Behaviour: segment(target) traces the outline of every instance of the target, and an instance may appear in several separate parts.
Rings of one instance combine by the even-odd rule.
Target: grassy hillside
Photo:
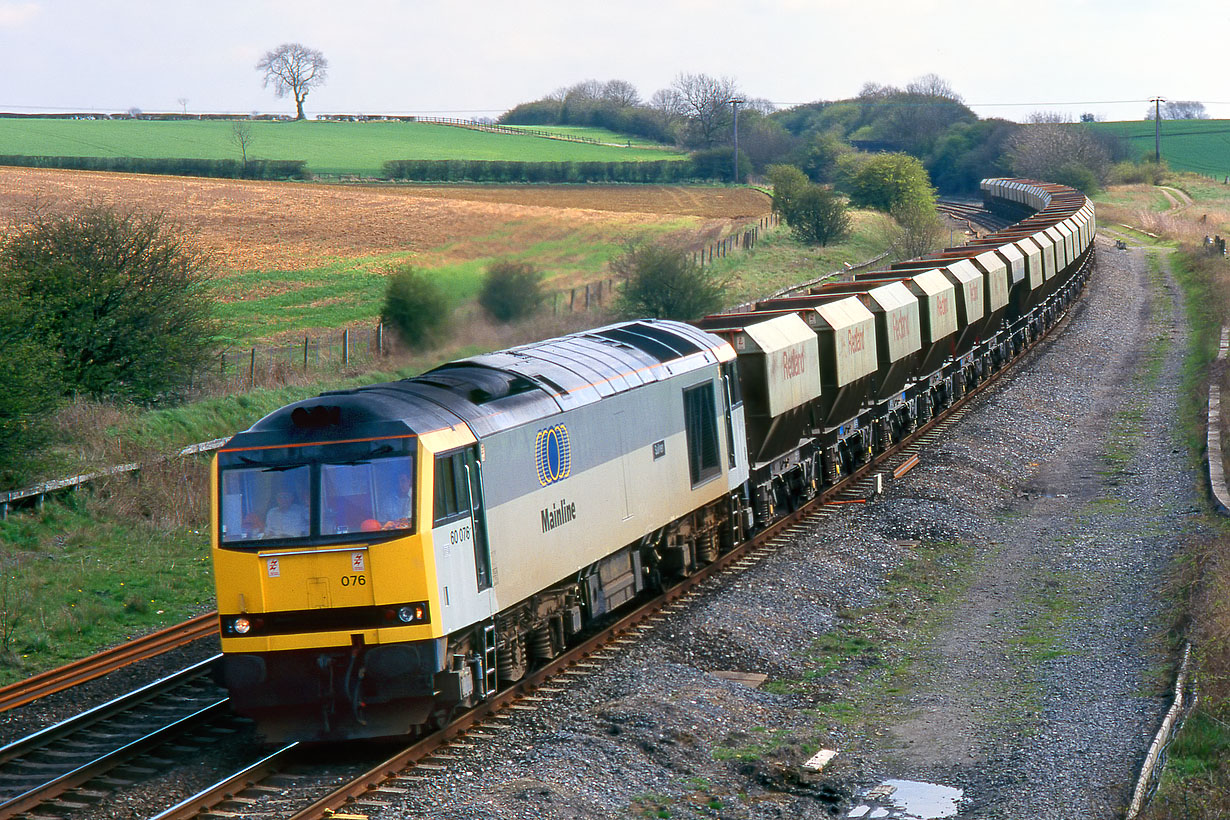
[[[528,136],[495,134],[429,123],[363,123],[305,122],[251,122],[250,158],[305,161],[313,174],[376,176],[385,161],[403,159],[448,159],[546,161],[636,161],[681,158],[677,153],[649,147],[599,145]],[[79,156],[170,158],[239,159],[240,151],[232,139],[232,122],[200,121],[71,120],[0,118],[0,155]]]
[[[1163,120],[1161,124],[1161,155],[1172,169],[1224,178],[1230,174],[1230,120]],[[1136,121],[1093,123],[1093,128],[1102,132],[1108,132],[1124,139],[1135,153],[1136,158],[1152,157],[1155,149],[1155,122],[1142,120]]]

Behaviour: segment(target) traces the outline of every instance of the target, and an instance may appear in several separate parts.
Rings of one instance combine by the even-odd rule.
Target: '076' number
[[[343,587],[352,586],[361,586],[366,585],[366,576],[362,575],[344,575],[341,579],[341,584]]]

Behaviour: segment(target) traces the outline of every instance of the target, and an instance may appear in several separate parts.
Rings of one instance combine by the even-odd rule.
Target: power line
[[[1030,107],[1053,106],[1102,105],[1137,104],[1146,103],[1152,101],[1147,99],[1086,101],[1019,102],[998,102],[994,103],[972,102],[947,98],[938,98],[943,102],[957,103],[970,107]],[[786,108],[820,103],[833,104],[837,103],[867,105],[883,105],[887,102],[882,98],[870,97],[865,99],[855,98],[832,100],[814,100],[806,102],[787,102],[769,101],[772,105]],[[930,105],[935,103],[929,102],[894,102],[888,104],[911,105]],[[1224,104],[1211,102],[1208,104]]]

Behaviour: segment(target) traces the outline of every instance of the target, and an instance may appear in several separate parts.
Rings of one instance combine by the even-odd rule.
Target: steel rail
[[[218,654],[76,715],[0,747],[0,765],[27,754],[36,749],[77,732],[108,718],[126,711],[192,679],[205,675],[222,656]]]
[[[128,665],[157,656],[195,641],[217,634],[217,611],[201,615],[184,622],[133,640],[97,654],[0,688],[0,713],[102,676]]]
[[[179,818],[190,818],[207,811],[223,801],[232,797],[239,791],[248,786],[259,782],[280,770],[283,763],[300,744],[297,740],[281,748],[264,758],[156,815],[148,820],[175,820]]]
[[[94,760],[26,792],[0,803],[0,820],[7,820],[30,810],[69,790],[80,786],[139,754],[153,748],[183,732],[187,727],[229,711],[229,698],[223,698],[213,703],[107,753]]]

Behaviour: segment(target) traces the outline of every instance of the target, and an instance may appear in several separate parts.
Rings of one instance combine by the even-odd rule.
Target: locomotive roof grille
[[[474,404],[481,405],[492,401],[541,389],[539,385],[522,375],[471,364],[446,365],[415,378],[414,382],[440,388],[465,397]]]
[[[625,344],[638,349],[656,358],[659,362],[666,363],[701,351],[700,347],[672,332],[641,322],[610,328],[591,334],[596,337]]]

